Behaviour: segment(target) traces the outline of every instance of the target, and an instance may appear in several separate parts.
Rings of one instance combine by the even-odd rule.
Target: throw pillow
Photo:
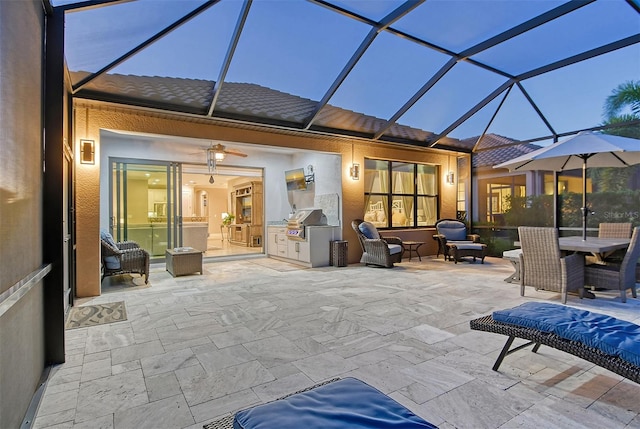
[[[362,222],[358,227],[365,237],[369,239],[379,239],[380,237],[378,232],[376,228],[372,223],[368,222]]]

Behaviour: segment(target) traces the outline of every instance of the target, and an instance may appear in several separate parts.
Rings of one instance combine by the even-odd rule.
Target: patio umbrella
[[[561,171],[582,168],[583,190],[582,200],[583,232],[583,240],[586,240],[587,218],[589,212],[586,199],[586,172],[587,166],[592,167],[625,167],[640,163],[640,140],[636,139],[592,132],[581,132],[576,135],[495,166],[493,168],[506,168],[512,171],[537,170],[548,171]]]

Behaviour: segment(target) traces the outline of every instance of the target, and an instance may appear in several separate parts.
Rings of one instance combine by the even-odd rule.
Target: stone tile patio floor
[[[115,279],[131,286],[123,288],[106,279],[102,296],[79,301],[77,305],[125,300],[128,321],[66,331],[67,362],[53,369],[34,422],[35,428],[196,428],[246,407],[262,403],[331,378],[352,376],[367,382],[440,428],[640,428],[640,385],[570,355],[543,346],[537,355],[526,349],[507,357],[497,373],[490,369],[507,337],[469,330],[468,320],[532,300],[560,303],[559,294],[527,289],[525,298],[519,295],[519,286],[502,281],[512,271],[509,262],[489,257],[485,263],[454,263],[432,258],[398,264],[393,270],[356,265],[307,269],[266,258],[204,263],[206,274],[172,278],[161,263],[151,267],[150,287],[138,286],[142,279],[125,276]],[[598,311],[640,324],[640,299],[629,298],[623,305],[615,292],[597,292],[595,301],[571,296],[567,305]]]

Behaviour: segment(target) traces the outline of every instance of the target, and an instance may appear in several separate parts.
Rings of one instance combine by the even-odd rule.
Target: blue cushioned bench
[[[514,352],[533,344],[533,353],[543,344],[567,352],[607,369],[640,384],[640,326],[635,324],[602,314],[556,304],[529,302],[516,307],[498,311],[470,322],[471,329],[499,333],[509,337],[493,367],[493,371],[497,371],[504,358]],[[511,348],[516,337],[530,340],[525,344]]]
[[[435,426],[416,415],[400,404],[376,389],[355,378],[344,378],[285,398],[238,412],[233,419],[233,429],[355,429],[359,428],[380,429],[435,429]]]

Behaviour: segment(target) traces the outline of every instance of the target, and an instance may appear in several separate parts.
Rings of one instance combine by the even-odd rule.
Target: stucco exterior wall
[[[37,0],[0,1],[0,294],[12,291],[42,265],[42,108],[42,76],[44,19],[41,2]],[[0,428],[15,428],[20,426],[44,368],[44,352],[43,291],[42,280],[11,306],[10,299],[1,302],[0,314]]]
[[[355,234],[350,225],[351,219],[363,217],[364,208],[364,180],[352,180],[349,176],[353,148],[353,161],[363,166],[365,157],[455,166],[455,154],[426,149],[405,149],[356,139],[352,140],[322,135],[314,136],[304,135],[272,129],[243,129],[235,126],[206,123],[186,117],[162,115],[142,110],[123,109],[110,105],[84,101],[76,101],[75,112],[75,139],[77,144],[81,138],[96,138],[96,157],[103,160],[94,166],[77,165],[77,252],[83,256],[83,267],[78,266],[78,291],[83,284],[85,296],[96,295],[100,292],[99,230],[101,222],[97,215],[100,204],[108,204],[108,190],[100,188],[100,174],[105,184],[106,175],[105,154],[99,154],[102,149],[99,139],[101,129],[135,133],[145,133],[194,138],[218,140],[254,145],[264,145],[291,149],[292,156],[299,149],[309,150],[338,155],[340,175],[324,189],[315,191],[320,195],[331,188],[337,189],[341,192],[342,237],[349,242],[349,263],[359,262],[361,251]],[[440,212],[442,217],[456,217],[456,186],[447,185],[442,176],[440,191]],[[271,178],[265,173],[265,192],[270,194],[267,200],[272,205],[275,198],[281,207],[288,207],[285,193],[279,190],[281,177]],[[413,239],[425,242],[425,254],[435,254],[437,248],[431,237],[434,230],[405,230],[400,234],[407,239]],[[141,150],[150,160],[157,156],[148,147],[130,150],[134,155]],[[306,167],[306,157],[296,154],[299,163]],[[279,220],[280,215],[272,215],[278,219],[265,218],[265,220]],[[252,162],[237,160],[236,163]],[[96,173],[99,168],[103,173]],[[130,156],[122,153],[122,157]]]

